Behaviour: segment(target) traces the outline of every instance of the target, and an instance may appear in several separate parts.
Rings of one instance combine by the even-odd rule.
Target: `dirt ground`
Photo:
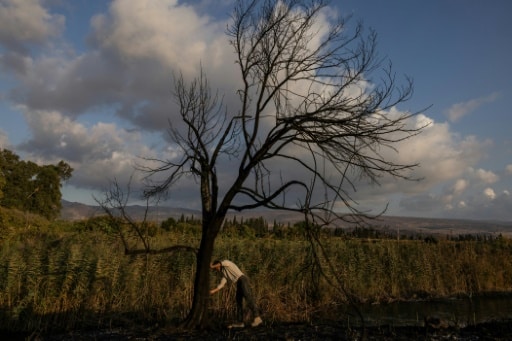
[[[512,340],[512,320],[504,320],[481,323],[476,325],[459,328],[452,327],[440,328],[412,326],[408,327],[395,327],[389,326],[369,327],[363,330],[359,328],[349,328],[333,322],[325,322],[316,324],[296,323],[278,323],[270,325],[264,325],[254,328],[232,329],[218,328],[200,331],[188,332],[181,332],[170,327],[158,328],[160,327],[147,328],[135,327],[131,329],[127,328],[115,328],[108,330],[100,330],[78,331],[57,335],[34,334],[30,335],[5,335],[1,338],[17,339],[48,340],[54,341],[61,340],[194,340],[283,340],[287,341],[298,340]]]

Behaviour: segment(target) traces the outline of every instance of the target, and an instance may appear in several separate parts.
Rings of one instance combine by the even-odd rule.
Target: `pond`
[[[423,326],[425,319],[435,317],[447,322],[451,325],[462,327],[469,325],[495,320],[512,319],[512,293],[510,294],[500,294],[471,297],[449,298],[417,301],[395,302],[386,304],[364,305],[360,308],[365,320],[367,326],[383,325],[406,326]],[[350,323],[354,325],[360,325],[356,315],[352,315]]]

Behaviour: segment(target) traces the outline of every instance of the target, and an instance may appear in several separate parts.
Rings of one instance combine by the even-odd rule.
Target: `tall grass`
[[[318,277],[308,259],[309,243],[299,238],[289,239],[222,236],[217,239],[214,258],[234,260],[251,279],[258,302],[267,320],[301,321],[313,319],[320,314],[331,315],[347,304],[346,292],[361,302],[384,302],[393,300],[463,294],[468,295],[494,291],[512,291],[512,241],[504,238],[486,242],[468,241],[441,241],[437,243],[414,241],[344,239],[336,237],[324,238],[326,251],[334,266],[334,273],[326,271],[327,279],[337,277],[344,287],[342,291],[330,286],[326,280]],[[148,323],[169,323],[183,318],[191,307],[195,258],[189,253],[180,253],[130,257],[125,255],[123,247],[116,235],[97,231],[55,231],[39,228],[29,228],[3,234],[0,251],[0,330],[29,331],[71,330],[79,328],[95,328],[135,322]],[[234,317],[234,288],[230,287],[211,297],[211,311],[221,320]],[[158,248],[175,243],[197,245],[198,235],[182,231],[178,232],[159,231],[152,238],[153,247]],[[212,273],[212,287],[220,279]]]

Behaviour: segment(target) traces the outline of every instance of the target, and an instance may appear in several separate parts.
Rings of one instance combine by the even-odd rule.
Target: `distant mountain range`
[[[504,236],[512,237],[512,222],[451,219],[382,216],[377,219],[369,221],[366,226],[392,234],[416,234],[429,235],[433,234],[442,235],[489,234],[496,236],[500,234]],[[231,219],[235,216],[241,219],[257,218],[262,217],[271,225],[275,223],[292,224],[302,220],[302,215],[285,211],[254,210],[245,212],[229,214],[228,218]],[[104,214],[101,207],[66,201],[62,202],[61,218],[65,220],[81,220]],[[198,210],[161,206],[153,206],[148,208],[148,219],[159,222],[171,217],[178,219],[182,216],[200,218],[202,213]],[[133,219],[140,220],[144,217],[146,207],[139,205],[127,206],[127,212]],[[339,227],[346,228],[352,228],[356,226],[345,223]]]
[[[62,200],[61,218],[65,220],[78,220],[87,219],[96,216],[105,214],[100,206],[93,206],[75,202],[71,202]],[[193,216],[200,217],[201,213],[200,211],[183,208],[174,208],[163,206],[150,206],[148,209],[148,219],[154,221],[162,221],[170,217],[179,218],[182,214],[187,217]],[[141,205],[133,205],[131,206],[127,206],[126,210],[130,216],[137,220],[142,220],[146,211],[146,207]]]

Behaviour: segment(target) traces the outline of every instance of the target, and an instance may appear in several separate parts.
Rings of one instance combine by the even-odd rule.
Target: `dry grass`
[[[219,236],[214,257],[232,259],[251,277],[256,295],[267,320],[302,321],[335,311],[347,302],[346,292],[360,302],[379,302],[423,296],[440,296],[512,290],[512,240],[505,239],[483,242],[472,241],[427,243],[420,241],[373,240],[325,238],[325,246],[335,270],[326,274],[331,280],[337,277],[343,285],[343,292],[331,286],[325,279],[320,279],[310,266],[308,255],[309,244],[302,239],[247,238]],[[0,251],[0,330],[47,331],[53,328],[68,330],[79,328],[104,326],[138,320],[147,323],[166,323],[183,318],[191,306],[194,268],[194,257],[189,254],[167,254],[131,257],[125,256],[119,239],[114,235],[96,231],[80,232],[52,232],[39,229],[25,229],[17,232],[4,233]],[[228,319],[234,315],[234,287],[212,297],[211,309],[218,317]],[[152,241],[156,248],[174,243],[197,243],[197,235],[180,232],[156,233]],[[219,279],[212,275],[212,286]]]

